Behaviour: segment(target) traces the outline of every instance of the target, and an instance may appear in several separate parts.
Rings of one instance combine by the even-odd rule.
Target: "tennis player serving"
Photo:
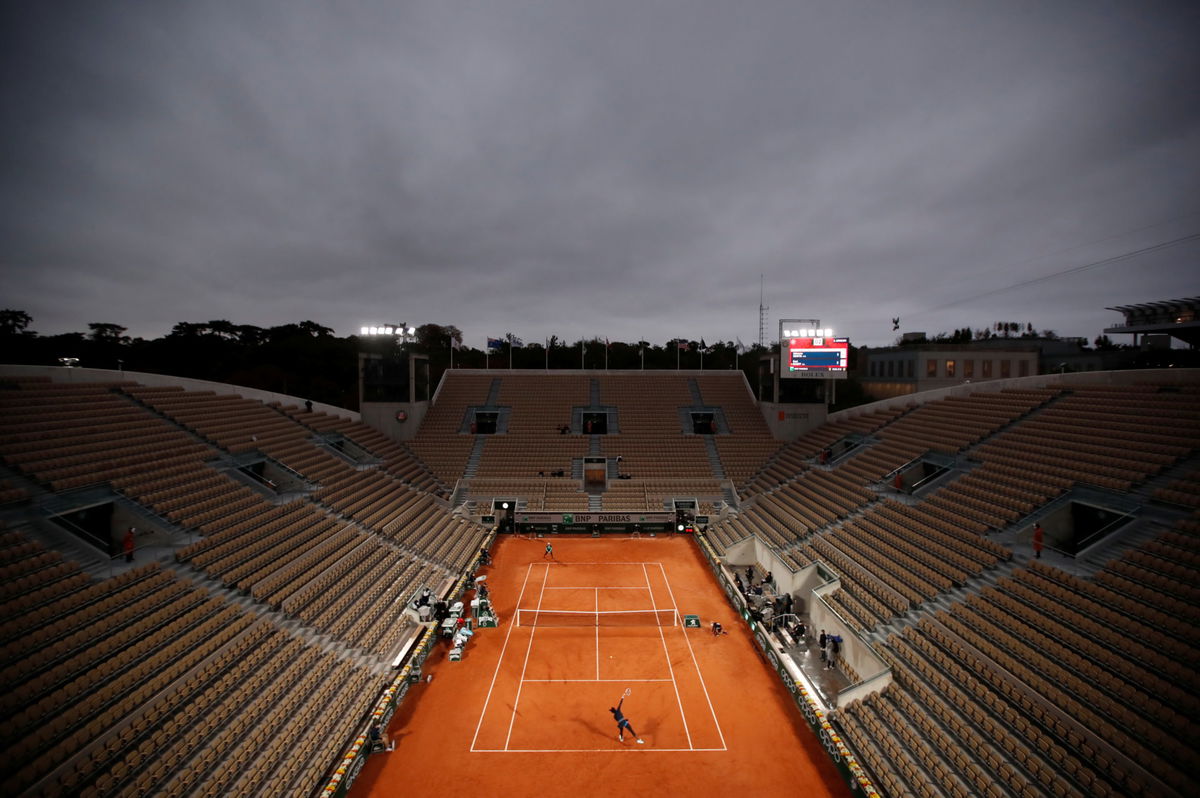
[[[624,716],[621,710],[624,698],[631,694],[631,688],[627,688],[617,706],[609,709],[617,723],[618,729],[618,740],[622,742],[624,738],[623,733],[626,728],[635,737],[637,744],[644,744],[644,740],[637,736],[636,732],[632,727],[629,720]]]

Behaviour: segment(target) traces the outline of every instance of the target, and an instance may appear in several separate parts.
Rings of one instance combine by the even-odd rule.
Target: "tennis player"
[[[551,543],[547,541],[545,548],[543,559],[549,558],[554,559],[553,547]]]
[[[621,708],[624,698],[624,696],[615,708],[610,707],[609,711],[613,714],[618,726],[618,737],[619,741],[623,741],[623,731],[627,728],[635,738],[638,744],[644,744],[644,740],[637,736],[629,721],[622,713]]]

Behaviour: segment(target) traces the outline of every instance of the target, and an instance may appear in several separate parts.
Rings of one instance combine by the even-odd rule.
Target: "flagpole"
[[[605,370],[607,373],[608,369],[609,347],[609,342],[606,336],[605,343]]]
[[[509,370],[513,369],[512,368],[513,346],[513,341],[510,335],[509,342]]]
[[[680,367],[680,355],[679,353],[681,349],[680,342],[676,339],[676,344],[675,349],[676,347],[677,361],[677,371]]]
[[[581,370],[583,370],[585,366],[585,352],[584,347],[585,343],[583,338],[581,336]]]
[[[548,371],[548,358],[550,343],[549,339],[546,339],[545,360],[545,370]]]

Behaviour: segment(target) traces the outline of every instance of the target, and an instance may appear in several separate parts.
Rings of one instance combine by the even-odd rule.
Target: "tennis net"
[[[605,611],[584,611],[529,609],[518,609],[516,613],[517,626],[546,627],[625,627],[648,626],[679,626],[678,612],[672,608],[664,609]]]

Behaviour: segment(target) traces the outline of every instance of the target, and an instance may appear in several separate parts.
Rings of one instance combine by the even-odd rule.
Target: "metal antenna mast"
[[[758,343],[760,348],[765,348],[765,343],[766,325],[767,321],[766,312],[770,309],[763,304],[763,276],[760,272],[760,294],[759,317],[759,332]]]

